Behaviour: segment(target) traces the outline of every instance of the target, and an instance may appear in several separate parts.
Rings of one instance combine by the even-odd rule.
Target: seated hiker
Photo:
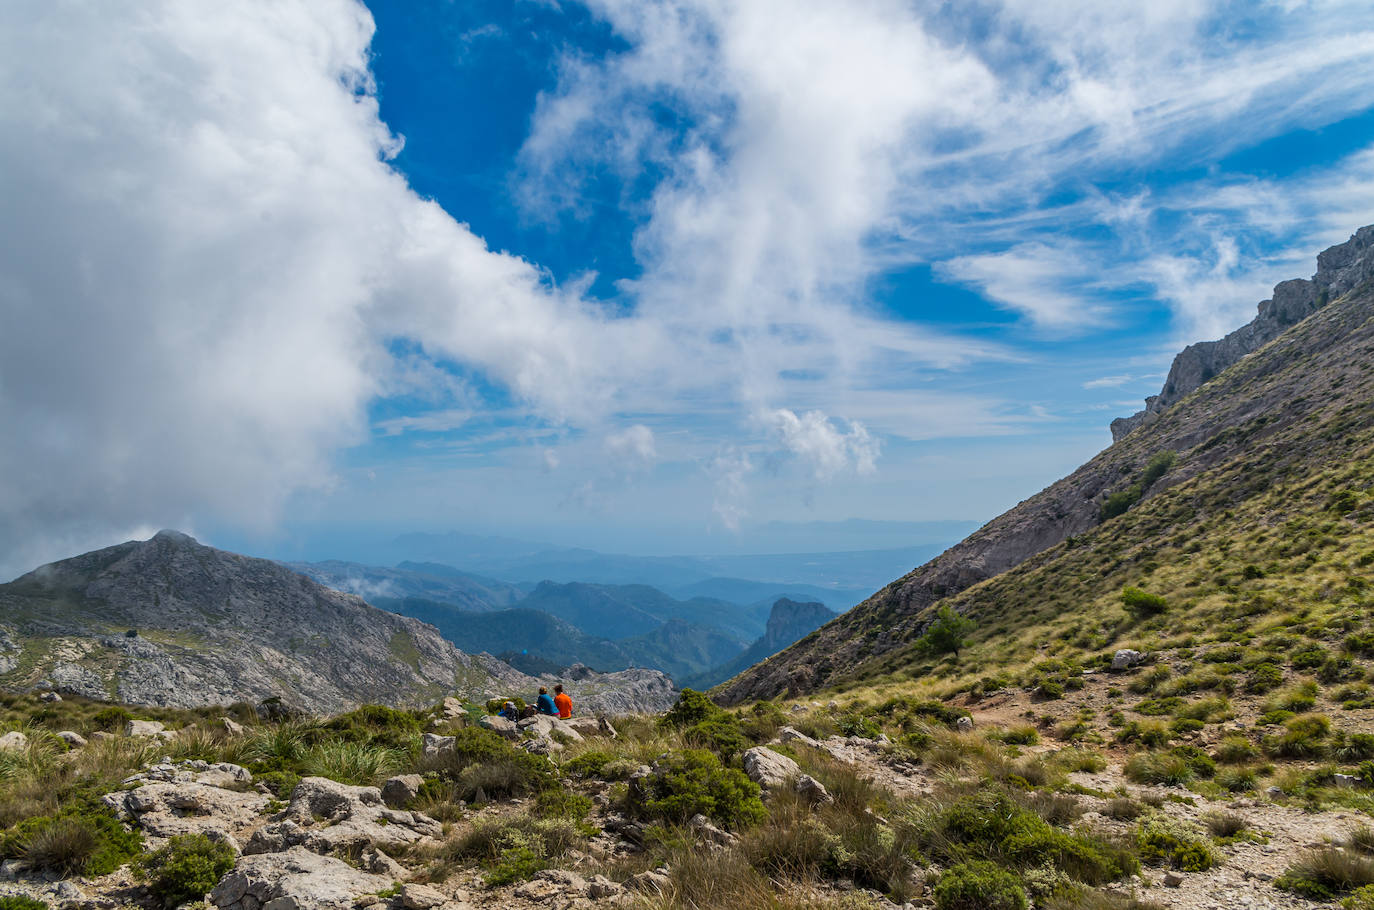
[[[499,716],[513,722],[519,719],[519,714],[513,701],[506,701],[498,713]]]
[[[546,687],[540,687],[536,704],[538,713],[552,716],[556,716],[558,712],[553,697],[549,695]]]
[[[555,695],[553,700],[558,709],[558,716],[563,719],[569,719],[572,715],[572,701],[569,695],[564,692],[563,686],[560,684],[555,686]]]

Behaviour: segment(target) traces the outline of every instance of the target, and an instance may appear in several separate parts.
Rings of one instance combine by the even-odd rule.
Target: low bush
[[[142,851],[142,838],[138,832],[128,830],[106,809],[84,801],[70,804],[55,815],[31,817],[20,822],[0,836],[0,858],[23,858],[37,868],[67,874],[106,875]]]
[[[6,895],[0,897],[0,910],[50,910],[49,905],[41,901],[22,895]]]
[[[454,746],[452,751],[443,753],[429,762],[428,769],[438,771],[444,779],[455,784],[456,795],[460,799],[472,801],[480,796],[490,799],[530,795],[557,786],[552,766],[548,760],[515,747],[497,734],[482,728],[469,727],[454,731]]]
[[[1035,728],[1029,725],[1022,725],[988,733],[989,738],[997,740],[1009,745],[1033,745],[1039,742],[1039,735]]]
[[[1275,887],[1299,894],[1314,900],[1328,900],[1338,895],[1374,884],[1374,859],[1355,852],[1333,847],[1322,847],[1305,852],[1274,882]]]
[[[1195,872],[1204,871],[1212,867],[1216,861],[1215,855],[1200,831],[1188,823],[1159,812],[1153,812],[1143,818],[1137,827],[1136,839],[1142,860],[1154,863],[1164,863],[1182,871]]]
[[[1182,786],[1193,780],[1196,775],[1192,767],[1186,759],[1171,752],[1142,752],[1134,755],[1125,765],[1124,772],[1127,778],[1133,782],[1143,784],[1161,784],[1173,786]]]
[[[1168,608],[1168,601],[1162,596],[1149,593],[1139,588],[1128,586],[1121,591],[1121,599],[1123,606],[1129,614],[1138,619],[1148,618],[1165,612]]]
[[[1374,885],[1367,885],[1357,889],[1341,901],[1341,907],[1345,910],[1374,910]]]
[[[946,861],[973,858],[987,860],[1024,869],[1050,864],[1073,879],[1089,884],[1098,884],[1118,878],[1134,870],[1135,858],[1109,844],[1085,834],[1071,834],[1057,829],[1006,793],[985,791],[961,799],[941,813],[932,829],[924,832],[922,848]]]
[[[566,776],[576,779],[588,779],[601,777],[607,764],[615,760],[617,756],[608,750],[593,749],[582,753],[562,764],[561,769]]]
[[[1362,733],[1346,733],[1338,730],[1333,736],[1329,744],[1328,749],[1331,758],[1337,761],[1348,763],[1354,763],[1374,759],[1374,734]]]
[[[739,770],[724,767],[713,753],[704,750],[686,749],[661,758],[654,773],[641,781],[629,795],[628,807],[632,813],[644,818],[684,823],[698,813],[727,826],[736,827],[760,821],[766,814],[760,798],[760,788]]]
[[[559,817],[541,818],[525,814],[498,819],[479,821],[473,828],[440,848],[436,858],[441,861],[429,873],[433,879],[441,879],[452,871],[452,860],[477,860],[488,870],[483,880],[491,888],[530,878],[535,873],[550,866],[570,850],[583,847],[588,836],[596,830],[573,820]]]
[[[661,726],[676,729],[689,727],[725,713],[723,709],[713,703],[705,694],[686,687],[681,692],[677,701],[658,721]]]
[[[1259,756],[1259,749],[1243,734],[1236,733],[1225,736],[1219,742],[1213,754],[1214,760],[1226,764],[1244,764],[1254,760]]]
[[[727,761],[739,755],[754,744],[744,734],[735,718],[727,713],[722,714],[689,726],[682,731],[684,740],[691,746],[709,749]]]
[[[1287,758],[1314,758],[1324,754],[1331,729],[1331,720],[1323,714],[1305,714],[1286,720],[1284,732],[1268,738],[1265,742],[1266,749],[1274,756]]]
[[[1256,665],[1250,672],[1244,685],[1245,691],[1255,694],[1261,694],[1269,692],[1279,687],[1283,681],[1283,670],[1274,663],[1264,662]]]
[[[169,907],[204,897],[234,866],[235,852],[226,844],[214,841],[203,835],[179,835],[171,838],[164,847],[144,855],[135,862],[135,870],[147,880],[150,891]]]
[[[1024,910],[1028,905],[1027,897],[1017,877],[994,863],[986,861],[972,861],[955,865],[946,870],[933,890],[936,910]]]
[[[1218,770],[1214,782],[1223,789],[1233,793],[1248,792],[1257,788],[1258,775],[1255,769],[1247,767],[1229,767]]]

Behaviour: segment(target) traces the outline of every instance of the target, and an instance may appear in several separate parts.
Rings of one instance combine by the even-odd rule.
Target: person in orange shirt
[[[572,701],[569,695],[565,693],[561,684],[555,686],[554,691],[555,691],[554,702],[558,709],[558,716],[562,719],[569,719],[572,715]]]

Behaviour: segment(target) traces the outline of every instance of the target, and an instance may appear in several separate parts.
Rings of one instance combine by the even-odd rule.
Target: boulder
[[[647,870],[631,877],[625,882],[625,886],[641,892],[652,894],[668,894],[671,887],[671,880],[668,875],[657,870]]]
[[[230,736],[242,736],[245,732],[245,728],[240,724],[227,716],[221,718],[221,724],[226,734]]]
[[[91,734],[90,739],[93,741],[102,741],[114,739],[114,735],[105,731],[96,731]]]
[[[451,719],[467,716],[467,712],[462,702],[458,699],[450,696],[443,699],[439,709],[443,717]]]
[[[585,737],[598,736],[609,738],[615,738],[617,734],[613,727],[605,717],[579,716],[562,721],[563,725]]]
[[[455,736],[443,736],[427,732],[422,735],[422,755],[426,758],[434,759],[445,753],[450,753],[454,750]]]
[[[57,692],[47,691],[39,696],[39,701],[46,703],[62,702],[62,697]]]
[[[382,785],[381,792],[383,801],[392,808],[402,808],[417,796],[425,778],[417,774],[407,774],[390,778]]]
[[[623,892],[623,887],[618,883],[601,875],[593,875],[587,884],[587,894],[591,899],[599,901],[618,896]]]
[[[812,806],[832,804],[835,799],[820,782],[808,775],[802,774],[795,780],[794,791]]]
[[[0,751],[13,752],[25,751],[29,745],[28,737],[23,733],[16,731],[12,731],[0,736]]]
[[[56,734],[58,738],[64,741],[72,749],[84,748],[88,743],[87,739],[74,731],[62,731]]]
[[[211,904],[219,910],[351,910],[358,898],[385,890],[393,886],[390,879],[357,870],[340,859],[318,855],[300,847],[293,847],[283,852],[243,857],[209,894]]]
[[[738,842],[738,838],[715,825],[703,814],[696,814],[689,820],[688,827],[697,835],[698,839],[712,845],[722,847],[729,847]]]
[[[519,731],[532,733],[535,737],[557,742],[560,736],[574,742],[583,742],[583,737],[565,721],[558,718],[546,715],[537,715],[521,720],[516,725]]]
[[[496,715],[485,715],[479,719],[478,725],[483,728],[497,733],[510,740],[519,740],[519,730],[515,722]]]
[[[405,879],[409,874],[405,868],[385,853],[374,848],[366,848],[360,856],[360,865],[366,871],[398,881]]]
[[[748,749],[742,756],[743,767],[747,776],[764,790],[773,790],[783,786],[791,779],[797,778],[802,772],[795,761],[764,746]]]
[[[268,824],[257,831],[244,849],[249,854],[276,852],[299,845],[318,853],[331,854],[341,851],[355,852],[370,846],[386,850],[400,849],[443,834],[440,823],[421,813],[389,808],[383,802],[380,790],[375,787],[354,787],[318,777],[307,777],[300,782],[292,794],[289,806],[281,819]]]
[[[124,732],[127,737],[156,737],[166,732],[164,724],[156,721],[138,720],[131,720],[126,722]]]
[[[427,885],[419,884],[407,884],[402,887],[401,896],[402,906],[408,910],[432,910],[449,902],[449,897],[437,889]]]
[[[1111,671],[1120,672],[1128,669],[1144,661],[1146,657],[1144,653],[1131,649],[1119,649],[1114,654],[1110,666]]]
[[[778,733],[778,740],[784,743],[791,742],[797,742],[813,748],[821,748],[821,744],[813,738],[801,732],[790,726],[783,726]]]
[[[118,817],[137,826],[152,840],[188,834],[202,834],[238,849],[237,836],[260,821],[270,797],[254,792],[241,792],[192,781],[149,781],[135,789],[112,792],[102,797],[102,802],[114,811]]]
[[[956,730],[960,732],[972,732],[974,725],[971,717],[965,715],[957,718],[956,723]]]

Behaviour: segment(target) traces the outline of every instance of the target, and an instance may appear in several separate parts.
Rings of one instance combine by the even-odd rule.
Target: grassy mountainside
[[[1374,320],[1374,291],[1367,280],[1235,364],[1080,468],[793,647],[723,685],[720,696],[726,703],[902,679],[949,680],[1047,658],[1086,660],[1128,645],[1149,649],[1179,634],[1246,643],[1280,627],[1329,643],[1364,623],[1374,550]],[[956,658],[927,656],[918,640],[941,605],[977,621],[971,644]],[[1169,607],[1158,616],[1138,620],[1123,610],[1121,591],[1131,585],[1164,598]]]

